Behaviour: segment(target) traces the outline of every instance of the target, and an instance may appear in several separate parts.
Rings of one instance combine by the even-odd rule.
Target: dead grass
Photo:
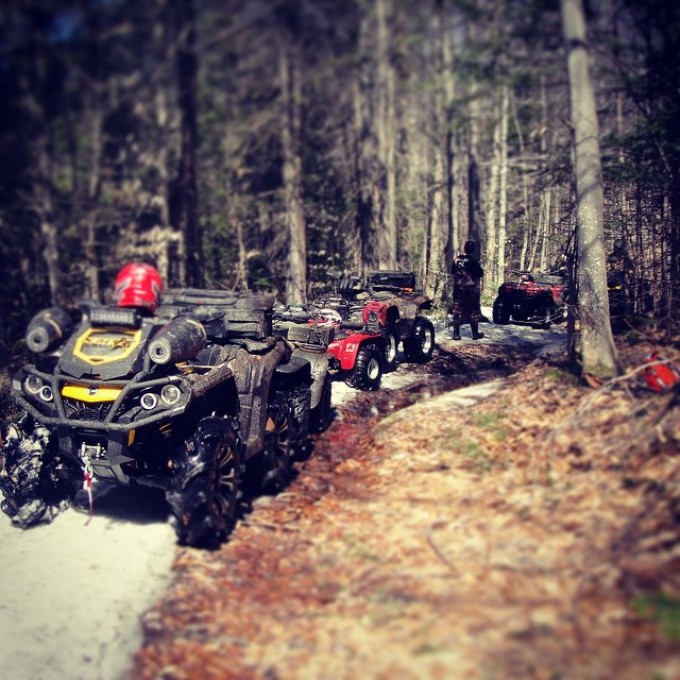
[[[505,387],[470,409],[454,410],[446,393],[393,413],[388,419],[336,422],[290,488],[274,500],[258,502],[221,550],[211,553],[181,549],[175,567],[176,577],[167,597],[145,617],[146,644],[136,657],[134,678],[358,678],[528,678],[680,678],[680,456],[680,400],[677,393],[661,396],[643,389],[638,372],[596,391],[579,385],[559,362],[535,362],[505,380]],[[627,365],[635,369],[647,348],[632,346],[621,351]]]

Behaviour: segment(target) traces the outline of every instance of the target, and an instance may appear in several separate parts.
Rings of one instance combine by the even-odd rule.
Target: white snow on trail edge
[[[58,516],[52,524],[23,531],[12,527],[9,519],[0,512],[0,678],[16,680],[122,680],[129,677],[133,656],[142,644],[141,616],[162,597],[171,579],[171,567],[176,551],[174,532],[166,521],[167,510],[162,495],[142,489],[113,488],[95,495],[94,516],[88,521],[88,513],[70,510]],[[512,325],[505,326],[483,323],[480,327],[487,337],[479,343],[506,344],[545,353],[564,349],[566,336],[563,325],[548,330]],[[384,389],[399,389],[416,380],[405,365],[383,378]],[[469,388],[452,407],[463,407],[487,395],[496,385],[487,384]],[[333,382],[333,403],[337,405],[351,400],[357,392],[340,382]],[[458,343],[446,340],[448,331],[441,322],[436,323],[437,341],[453,352]],[[470,343],[468,326],[463,326],[461,344]],[[482,309],[489,317],[492,310]]]
[[[175,550],[174,532],[158,513],[151,519],[146,519],[143,512],[120,519],[98,512],[95,503],[95,513],[88,523],[88,514],[71,510],[60,515],[49,525],[22,531],[13,527],[3,514],[0,521],[0,677],[15,680],[112,680],[124,677],[130,669],[133,654],[140,646],[142,639],[140,616],[160,598],[169,582]]]

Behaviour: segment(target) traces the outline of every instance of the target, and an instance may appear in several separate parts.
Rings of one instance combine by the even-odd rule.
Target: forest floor
[[[179,548],[173,567],[174,576],[166,596],[143,617],[145,643],[136,655],[132,677],[136,679],[408,679],[412,678],[553,679],[680,679],[680,393],[658,394],[646,388],[639,369],[647,352],[661,346],[650,336],[620,340],[619,348],[628,372],[623,378],[596,388],[581,385],[567,369],[564,355],[537,358],[524,347],[443,340],[433,361],[417,368],[414,381],[400,389],[358,395],[338,409],[332,428],[317,439],[311,456],[298,464],[298,476],[282,494],[255,499],[222,549],[210,552]],[[677,339],[661,348],[666,357],[677,359]]]

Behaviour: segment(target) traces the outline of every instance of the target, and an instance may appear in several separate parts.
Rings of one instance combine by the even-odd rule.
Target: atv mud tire
[[[353,372],[347,383],[354,388],[365,391],[373,391],[379,388],[383,372],[383,358],[382,353],[375,344],[371,343],[362,346],[358,351]]]
[[[192,436],[188,437],[172,461],[175,477],[174,488],[165,494],[172,511],[172,521],[179,544],[197,547],[216,548],[227,538],[235,523],[240,494],[241,474],[241,445],[235,419],[210,416],[200,420]]]
[[[551,295],[543,301],[538,313],[539,320],[534,325],[535,328],[541,328],[546,329],[550,327],[551,323],[557,312],[555,303]]]
[[[332,406],[332,384],[330,376],[326,374],[322,388],[321,395],[318,405],[311,410],[310,415],[310,431],[314,433],[320,433],[325,431],[330,425],[333,417]]]
[[[557,314],[557,310],[555,305],[552,301],[545,306],[543,320],[542,327],[547,330],[551,325]]]
[[[494,302],[492,312],[492,317],[494,324],[507,325],[510,320],[510,312],[507,303],[501,298],[497,298]]]
[[[384,360],[384,368],[385,372],[394,370],[397,364],[398,342],[396,335],[393,332],[389,331],[385,333]]]
[[[404,341],[404,352],[409,362],[424,363],[430,360],[433,354],[435,341],[435,334],[434,327],[428,318],[417,318],[414,324],[412,332],[410,337]]]
[[[261,456],[256,457],[254,463],[259,466],[258,485],[262,491],[273,493],[280,491],[290,480],[292,476],[292,463],[294,450],[293,443],[293,434],[294,424],[291,409],[284,394],[278,393],[270,399],[265,430],[265,442],[263,451]]]
[[[0,489],[4,497],[0,504],[0,508],[11,520],[12,524],[24,529],[37,525],[50,523],[59,513],[67,509],[80,484],[66,477],[57,476],[57,468],[61,467],[66,473],[66,468],[50,450],[49,430],[41,426],[33,428],[32,424],[25,429],[16,425],[10,425],[3,451],[4,463],[0,472]],[[76,470],[70,472],[74,475],[78,474]]]
[[[292,454],[293,458],[304,458],[310,451],[310,442],[309,435],[311,424],[311,392],[308,386],[305,384],[299,386],[292,390],[281,393],[281,398],[288,402],[291,415],[291,431],[290,435]]]

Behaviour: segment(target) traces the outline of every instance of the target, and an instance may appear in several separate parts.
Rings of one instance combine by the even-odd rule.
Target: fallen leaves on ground
[[[644,388],[638,372],[594,389],[579,384],[559,360],[532,361],[484,345],[442,351],[417,385],[388,395],[360,395],[324,435],[290,487],[276,497],[259,499],[239,523],[228,543],[215,553],[182,548],[177,557],[174,582],[166,598],[144,617],[145,645],[136,657],[134,678],[233,678],[277,680],[304,678],[528,678],[680,678],[680,481],[678,392],[660,396]],[[481,373],[486,377],[507,376],[500,388],[473,406],[457,407],[449,388],[469,385]],[[621,351],[631,369],[640,365],[646,348],[634,346]],[[377,398],[391,415],[375,415]]]

